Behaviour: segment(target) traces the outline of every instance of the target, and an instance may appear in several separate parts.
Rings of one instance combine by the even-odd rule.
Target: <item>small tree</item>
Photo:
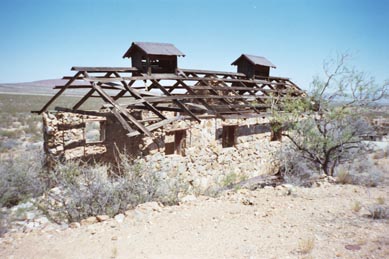
[[[380,85],[376,84],[373,78],[368,78],[365,74],[345,66],[349,55],[339,55],[336,60],[331,60],[323,64],[325,79],[315,78],[312,83],[312,88],[309,95],[303,98],[297,98],[289,96],[279,99],[272,99],[273,125],[282,125],[286,129],[282,135],[289,139],[292,151],[300,153],[301,157],[314,168],[328,176],[333,176],[336,166],[347,161],[353,160],[357,154],[363,150],[362,136],[368,135],[372,130],[367,120],[361,117],[361,110],[375,102],[385,97],[388,91],[389,81]]]

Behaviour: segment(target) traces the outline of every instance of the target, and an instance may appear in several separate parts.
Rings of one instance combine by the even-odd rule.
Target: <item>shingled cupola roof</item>
[[[267,67],[276,68],[276,66],[267,59],[265,57],[250,55],[246,54],[242,54],[239,58],[234,61],[231,65],[238,65],[238,64],[241,59],[245,59],[254,65],[267,66]]]
[[[140,50],[145,53],[143,54],[150,55],[173,56],[184,56],[186,55],[179,50],[172,44],[168,43],[162,43],[140,42],[133,42],[131,46],[123,56],[123,58],[130,58],[132,55],[134,51]]]

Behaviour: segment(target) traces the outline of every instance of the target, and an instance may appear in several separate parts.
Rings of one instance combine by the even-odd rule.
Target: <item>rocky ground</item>
[[[90,218],[81,222],[63,226],[55,226],[48,222],[41,222],[38,228],[25,228],[13,233],[8,233],[0,240],[0,258],[389,258],[389,219],[371,219],[369,209],[371,205],[379,203],[385,206],[389,201],[388,175],[378,187],[370,188],[361,186],[332,184],[325,181],[320,182],[311,188],[289,186],[267,187],[253,191],[242,189],[234,191],[227,191],[217,198],[187,196],[179,206],[163,207],[156,203],[144,204],[112,219],[106,217]],[[384,159],[383,166],[389,165],[388,159]]]

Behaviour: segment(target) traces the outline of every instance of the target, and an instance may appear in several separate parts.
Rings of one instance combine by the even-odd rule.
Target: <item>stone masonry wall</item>
[[[280,141],[270,141],[270,128],[268,119],[262,117],[239,120],[235,119],[225,120],[212,118],[203,120],[199,123],[191,120],[180,120],[168,125],[153,132],[153,138],[140,136],[130,138],[126,136],[126,132],[117,120],[109,114],[105,116],[93,116],[62,112],[56,113],[45,113],[43,117],[45,149],[47,155],[65,160],[74,158],[91,159],[97,161],[115,163],[117,152],[126,152],[133,159],[145,165],[150,170],[158,172],[164,177],[184,177],[195,187],[203,190],[215,182],[220,183],[230,176],[243,178],[256,176],[261,174],[270,173],[273,169],[271,156],[273,152],[279,145]],[[88,120],[100,121],[102,126],[100,134],[104,135],[100,142],[92,143],[86,143],[86,124]],[[234,144],[230,147],[223,147],[223,126],[234,126]],[[180,146],[180,154],[166,154],[169,145],[174,146],[175,134],[180,131],[184,133]]]
[[[165,177],[175,177],[180,176],[186,179],[196,188],[203,190],[207,188],[213,183],[220,183],[226,180],[229,176],[233,175],[239,178],[253,177],[263,174],[271,173],[274,168],[272,161],[272,154],[280,145],[280,141],[270,141],[270,128],[268,119],[264,118],[252,118],[244,120],[229,120],[213,119],[203,120],[199,123],[194,121],[179,121],[174,123],[158,133],[162,139],[166,136],[166,132],[173,131],[180,129],[186,129],[186,140],[185,156],[175,154],[165,155],[163,146],[159,147],[149,138],[144,138],[144,143],[148,143],[148,154],[138,159],[141,163],[145,163],[154,171],[158,171]],[[223,126],[235,125],[237,129],[236,144],[232,147],[223,148],[222,143],[222,136]]]
[[[105,145],[101,141],[97,141],[94,143],[86,143],[86,134],[85,130],[87,121],[98,121],[104,122],[107,118],[102,117],[69,113],[58,112],[56,113],[43,113],[44,150],[47,156],[61,160],[66,160],[104,154],[107,150]]]

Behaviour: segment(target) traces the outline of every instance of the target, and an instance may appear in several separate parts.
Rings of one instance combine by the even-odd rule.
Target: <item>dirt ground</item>
[[[323,183],[319,186],[310,188],[290,187],[269,187],[254,191],[242,190],[226,192],[219,198],[200,197],[177,206],[159,207],[144,205],[126,213],[127,215],[122,223],[112,219],[99,223],[61,230],[42,230],[29,233],[13,233],[0,241],[0,258],[162,258],[381,258],[389,258],[389,220],[377,220],[368,217],[368,206],[377,203],[377,199],[389,203],[389,188],[386,180],[379,187],[371,188],[360,186]],[[360,202],[362,209],[357,212],[353,210],[355,202]]]

